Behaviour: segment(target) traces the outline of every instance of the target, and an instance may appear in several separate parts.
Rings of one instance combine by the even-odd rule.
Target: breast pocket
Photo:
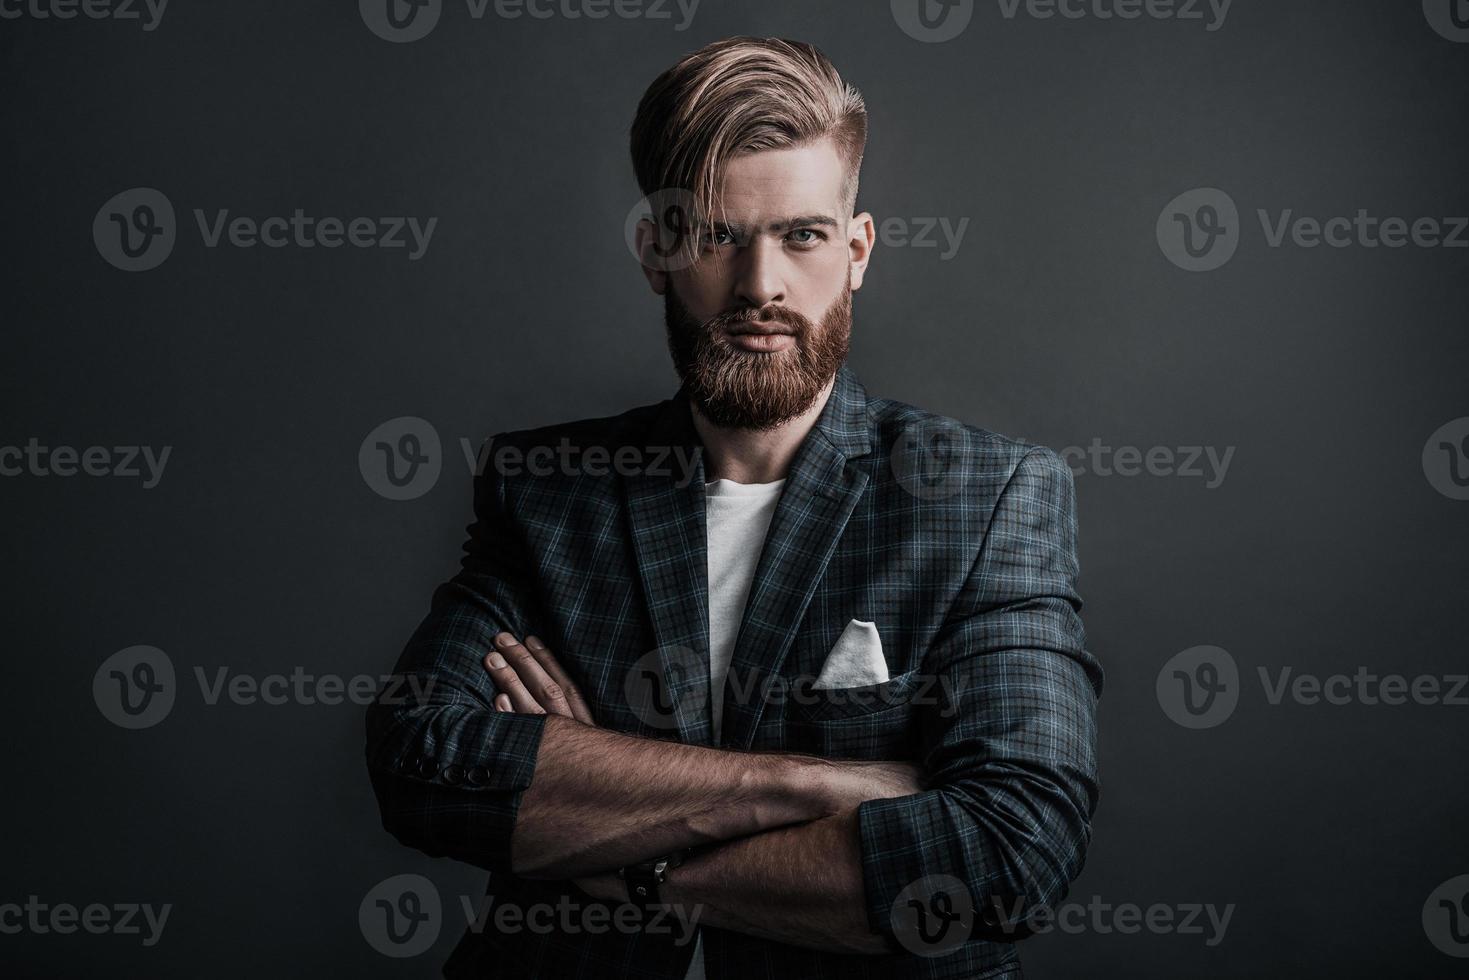
[[[786,743],[788,750],[835,758],[874,760],[911,759],[916,751],[917,733],[913,697],[920,687],[920,671],[914,670],[891,678],[881,683],[841,689],[815,690],[807,683],[793,686],[786,712]]]

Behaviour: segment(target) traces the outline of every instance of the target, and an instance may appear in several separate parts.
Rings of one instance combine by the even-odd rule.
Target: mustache
[[[811,321],[805,316],[796,310],[777,305],[769,305],[762,307],[745,307],[716,315],[704,324],[705,333],[714,333],[744,324],[778,322],[788,327],[799,337],[809,336],[813,328]]]

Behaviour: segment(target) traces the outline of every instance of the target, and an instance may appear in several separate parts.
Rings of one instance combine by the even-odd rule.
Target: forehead
[[[719,194],[725,217],[742,222],[775,222],[794,215],[836,215],[846,174],[844,164],[833,141],[826,139],[793,147],[745,152],[732,157],[724,167]]]

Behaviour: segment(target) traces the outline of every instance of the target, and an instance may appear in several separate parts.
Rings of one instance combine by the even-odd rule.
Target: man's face
[[[767,430],[806,412],[846,358],[851,324],[851,293],[860,286],[873,239],[871,216],[847,214],[841,197],[847,169],[830,140],[798,147],[741,154],[727,164],[720,189],[721,208],[700,239],[696,262],[673,273],[647,270],[654,289],[664,295],[669,346],[677,369],[700,411],[718,426]]]

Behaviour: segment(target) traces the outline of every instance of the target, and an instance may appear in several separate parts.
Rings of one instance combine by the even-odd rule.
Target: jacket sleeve
[[[433,856],[446,856],[494,871],[509,871],[511,837],[522,793],[532,782],[545,716],[495,712],[492,700],[498,692],[482,663],[494,636],[504,629],[522,638],[534,616],[534,590],[524,544],[507,517],[503,482],[487,464],[474,481],[475,524],[471,524],[459,573],[435,591],[430,611],[406,645],[395,668],[397,676],[367,711],[366,759],[384,827],[401,842]],[[487,446],[481,460],[491,459]]]
[[[1097,661],[1086,651],[1075,580],[1078,573],[1074,492],[1070,470],[1053,451],[1034,447],[1020,461],[1000,496],[973,569],[925,659],[925,670],[936,675],[938,696],[920,710],[923,755],[919,759],[930,789],[909,797],[869,801],[859,808],[862,860],[869,926],[878,933],[893,933],[892,908],[901,890],[930,876],[952,876],[967,888],[976,938],[1013,941],[1026,933],[1018,920],[1037,906],[1055,906],[1082,868],[1097,797],[1095,708],[1103,677]]]

